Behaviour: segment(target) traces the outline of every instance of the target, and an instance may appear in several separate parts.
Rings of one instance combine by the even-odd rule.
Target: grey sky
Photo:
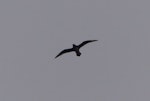
[[[149,7],[150,1],[146,0],[1,0],[0,3],[0,101],[149,101],[150,99],[150,79],[149,81],[150,73],[150,44],[149,46],[150,40],[150,12],[149,14],[150,6]],[[87,39],[98,39],[99,41],[90,44],[81,49],[82,54],[81,57],[76,57],[75,53],[69,53],[64,55],[59,58],[55,59],[54,58],[62,49],[72,47],[72,44],[78,44]]]

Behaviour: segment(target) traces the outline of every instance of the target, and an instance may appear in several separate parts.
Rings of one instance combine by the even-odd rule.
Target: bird
[[[69,52],[75,52],[77,54],[75,55],[79,57],[81,55],[81,51],[80,53],[79,49],[88,43],[97,41],[99,40],[87,40],[85,41],[84,41],[80,44],[78,45],[72,44],[72,48],[62,50],[55,58],[59,57],[59,56]]]

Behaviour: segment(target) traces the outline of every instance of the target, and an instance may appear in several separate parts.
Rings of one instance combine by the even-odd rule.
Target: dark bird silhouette
[[[55,58],[56,58],[65,53],[69,52],[73,52],[74,51],[78,57],[79,56],[81,55],[81,51],[80,53],[79,49],[88,43],[96,41],[99,41],[97,40],[88,40],[83,42],[79,45],[77,45],[73,44],[73,47],[69,49],[65,49],[58,54]]]

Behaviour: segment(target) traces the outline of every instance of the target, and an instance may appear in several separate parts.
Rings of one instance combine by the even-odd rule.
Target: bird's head
[[[78,46],[74,44],[73,45],[72,43],[73,47],[74,48]]]
[[[73,47],[77,46],[74,44],[73,44],[72,43]]]

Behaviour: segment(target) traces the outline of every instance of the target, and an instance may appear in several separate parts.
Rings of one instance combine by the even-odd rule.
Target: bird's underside
[[[79,56],[81,55],[81,51],[80,53],[79,49],[88,43],[96,41],[99,41],[97,40],[88,40],[86,41],[85,41],[78,45],[73,44],[73,48],[67,49],[65,49],[58,54],[55,58],[59,57],[59,56],[69,52],[73,52],[74,51],[78,57]]]

